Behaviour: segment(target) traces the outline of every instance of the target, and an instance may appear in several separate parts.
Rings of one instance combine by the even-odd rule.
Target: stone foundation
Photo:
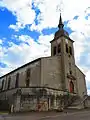
[[[8,109],[12,112],[28,111],[46,111],[60,109],[65,107],[69,104],[71,104],[70,101],[70,99],[73,100],[71,99],[73,95],[74,96],[77,94],[70,94],[70,96],[68,96],[67,92],[56,90],[55,90],[48,88],[32,88],[34,89],[30,88],[19,88],[21,89],[17,89],[16,92],[14,89],[14,93],[12,93],[11,97],[9,98],[8,93],[8,91],[6,95],[7,95],[7,99],[10,98],[9,102],[10,109]],[[3,93],[2,95],[4,95]]]

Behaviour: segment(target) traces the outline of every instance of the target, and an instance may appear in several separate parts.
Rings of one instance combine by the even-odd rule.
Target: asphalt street
[[[90,111],[78,111],[80,112],[66,113],[58,113],[54,112],[48,113],[31,113],[29,114],[30,113],[26,114],[18,114],[14,115],[2,114],[0,116],[0,120],[90,120]]]

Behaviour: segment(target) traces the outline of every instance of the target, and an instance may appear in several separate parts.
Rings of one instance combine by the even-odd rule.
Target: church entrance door
[[[70,92],[73,93],[74,91],[74,84],[71,80],[70,82]]]

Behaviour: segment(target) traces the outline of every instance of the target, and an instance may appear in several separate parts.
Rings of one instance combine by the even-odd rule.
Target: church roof
[[[74,42],[72,39],[64,34],[61,34],[61,31],[60,34],[55,37],[54,38],[54,39],[50,41],[50,43],[56,40],[61,37],[66,37],[64,38],[71,40],[69,41]]]

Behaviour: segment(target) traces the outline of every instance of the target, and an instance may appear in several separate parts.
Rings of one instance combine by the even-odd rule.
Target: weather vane
[[[60,3],[57,7],[57,12],[58,10],[61,14],[63,11],[63,0],[60,0]]]

